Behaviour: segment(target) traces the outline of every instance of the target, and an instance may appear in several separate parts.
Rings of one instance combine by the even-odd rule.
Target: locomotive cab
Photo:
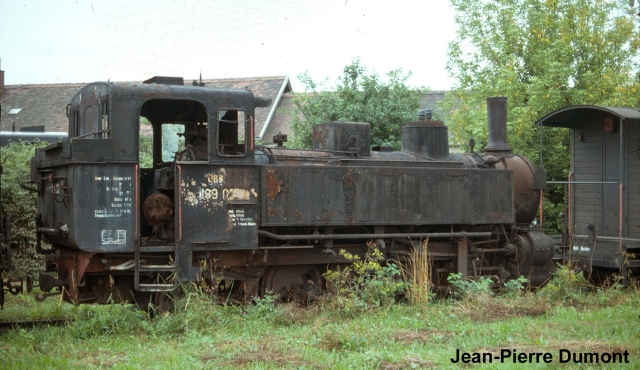
[[[32,180],[39,185],[37,238],[55,246],[49,259],[58,265],[59,279],[43,276],[40,283],[45,290],[66,288],[67,298],[73,300],[100,301],[105,299],[105,282],[104,271],[120,271],[134,275],[132,291],[172,290],[171,274],[179,273],[182,280],[194,280],[197,269],[192,266],[193,252],[210,247],[251,249],[257,246],[257,188],[258,170],[254,161],[253,119],[256,97],[248,90],[224,90],[179,85],[156,78],[141,84],[94,83],[83,88],[66,108],[69,121],[69,139],[38,150],[32,162]],[[74,283],[91,279],[94,271],[93,292],[80,295]],[[257,99],[258,104],[270,103],[263,99]]]

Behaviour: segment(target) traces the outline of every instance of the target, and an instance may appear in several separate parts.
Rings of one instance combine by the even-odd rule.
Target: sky
[[[316,82],[327,79],[330,87],[342,73],[344,67],[358,57],[368,71],[382,75],[399,68],[413,73],[408,85],[436,90],[450,89],[453,83],[445,69],[447,45],[455,36],[454,12],[448,0],[396,0],[185,0],[111,0],[107,1],[59,0],[0,0],[0,69],[5,70],[5,84],[77,83],[99,81],[141,81],[154,76],[176,76],[191,80],[201,75],[206,79],[289,75],[294,92],[305,90],[296,76],[306,71]]]

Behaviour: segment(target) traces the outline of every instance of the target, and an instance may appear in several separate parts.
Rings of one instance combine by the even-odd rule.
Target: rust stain
[[[248,188],[252,186],[253,177],[253,173],[249,170],[233,170],[230,175],[225,177],[225,186],[232,188]]]
[[[296,211],[296,219],[299,223],[301,220],[301,213],[298,211]]]
[[[501,218],[501,214],[497,213],[489,213],[488,215],[487,213],[486,219],[487,221],[496,220],[500,220]]]
[[[272,200],[276,200],[277,194],[281,191],[282,187],[282,180],[278,181],[276,175],[275,170],[267,170],[266,179],[266,185],[268,192],[268,197]]]
[[[270,217],[274,217],[276,213],[275,209],[271,208],[269,208],[268,213],[268,214]]]
[[[325,137],[326,133],[321,129],[315,129],[312,134],[313,138],[314,141],[318,141],[320,143],[324,143],[325,141]]]
[[[348,171],[344,179],[344,187],[347,188],[353,188],[355,182],[353,177],[350,171]]]

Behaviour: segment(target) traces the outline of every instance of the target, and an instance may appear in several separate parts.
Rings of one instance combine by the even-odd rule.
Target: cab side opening
[[[183,161],[209,161],[209,130],[207,110],[204,105],[196,101],[189,100],[155,99],[144,103],[140,110],[139,162],[140,170],[140,227],[141,245],[155,244],[160,245],[174,244],[175,240],[174,231],[175,227],[174,212],[175,188],[174,184],[175,174],[175,163]]]

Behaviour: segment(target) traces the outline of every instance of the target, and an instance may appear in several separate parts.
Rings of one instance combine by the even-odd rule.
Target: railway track
[[[8,331],[13,329],[22,328],[30,329],[51,326],[62,326],[70,323],[74,321],[73,319],[51,319],[49,320],[41,320],[19,321],[14,321],[0,322],[0,332]]]

